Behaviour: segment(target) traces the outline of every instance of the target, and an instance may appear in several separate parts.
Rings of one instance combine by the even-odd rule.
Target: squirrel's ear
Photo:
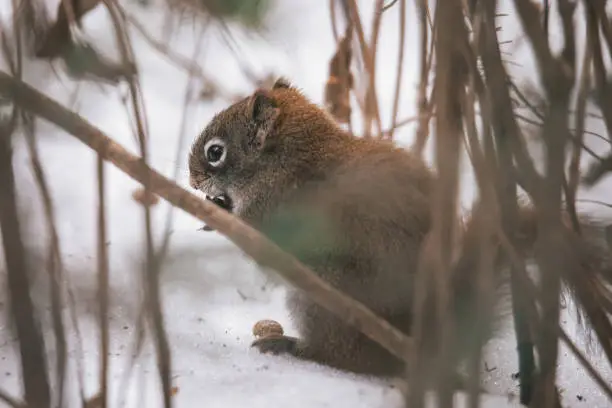
[[[275,102],[265,90],[257,90],[251,97],[248,103],[248,109],[252,119],[257,126],[256,134],[252,143],[257,148],[263,147],[266,138],[271,131],[280,113],[280,111]]]
[[[279,77],[273,85],[272,88],[273,90],[280,89],[290,89],[292,86],[290,82],[287,78],[283,77]]]

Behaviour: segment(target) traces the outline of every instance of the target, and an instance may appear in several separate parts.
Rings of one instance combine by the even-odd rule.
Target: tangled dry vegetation
[[[329,63],[329,77],[325,87],[326,106],[338,121],[352,130],[355,117],[363,121],[361,137],[391,139],[398,128],[412,122],[418,123],[413,149],[421,155],[429,138],[435,143],[435,165],[440,177],[432,208],[435,223],[415,284],[420,290],[414,300],[416,319],[413,337],[408,338],[361,305],[337,291],[241,221],[187,191],[148,166],[148,141],[137,67],[127,27],[131,25],[158,51],[204,84],[200,97],[238,99],[209,80],[193,59],[178,54],[149,32],[115,0],[62,0],[55,18],[49,18],[40,3],[30,0],[14,0],[11,26],[2,28],[2,50],[10,72],[0,72],[0,95],[11,103],[12,113],[3,117],[0,126],[0,218],[12,312],[20,347],[24,397],[17,397],[0,390],[0,399],[14,407],[51,407],[51,400],[62,401],[67,362],[65,324],[60,308],[65,302],[60,245],[54,221],[54,207],[36,145],[36,119],[42,118],[82,141],[98,154],[99,223],[97,252],[101,374],[100,394],[86,406],[107,406],[108,381],[108,270],[103,162],[109,162],[143,185],[144,190],[135,195],[145,211],[147,244],[142,277],[145,300],[138,326],[154,338],[165,406],[171,406],[171,353],[163,319],[158,278],[168,246],[169,233],[159,249],[152,244],[150,207],[157,195],[225,235],[259,263],[272,267],[330,311],[357,324],[361,331],[409,363],[405,398],[407,406],[423,407],[423,388],[416,373],[425,367],[438,373],[434,386],[441,406],[452,407],[451,359],[446,353],[458,327],[449,321],[451,272],[459,186],[460,151],[465,148],[476,176],[479,204],[486,217],[479,232],[480,270],[470,284],[477,286],[482,305],[488,304],[493,291],[492,265],[500,255],[511,259],[511,287],[521,383],[521,401],[534,407],[552,408],[560,406],[555,378],[559,340],[566,343],[612,402],[612,387],[591,365],[559,325],[561,280],[569,281],[580,310],[585,314],[608,360],[612,365],[612,299],[604,298],[598,287],[580,279],[578,271],[568,271],[573,262],[571,237],[557,234],[562,223],[561,210],[566,209],[576,233],[580,234],[575,205],[578,185],[594,186],[612,167],[612,152],[604,157],[597,155],[584,175],[580,170],[588,95],[596,88],[596,101],[606,126],[608,140],[612,140],[612,87],[604,62],[606,50],[612,55],[612,25],[605,12],[606,0],[556,1],[565,43],[557,56],[548,42],[549,0],[541,6],[530,0],[513,0],[522,29],[534,52],[538,67],[534,80],[542,84],[541,104],[532,104],[507,73],[502,56],[495,0],[447,0],[438,8],[417,0],[420,23],[420,81],[417,100],[418,116],[402,120],[398,118],[400,94],[408,85],[403,83],[407,0],[377,0],[368,38],[355,0],[329,0],[336,49]],[[66,71],[75,78],[127,84],[141,154],[136,157],[70,109],[46,97],[22,81],[23,66],[31,58],[65,61]],[[43,198],[49,234],[47,267],[51,284],[54,335],[58,346],[55,368],[50,369],[30,292],[19,213],[16,205],[14,167],[11,155],[11,138],[25,136],[34,173]],[[391,124],[383,125],[375,86],[378,37],[385,11],[399,7],[400,29],[396,82]],[[543,278],[538,286],[529,278],[511,240],[519,205],[518,188],[523,189],[538,211],[541,233],[535,255]],[[201,22],[203,37],[207,22],[244,14],[242,21],[254,25],[263,6],[254,1],[246,12],[239,1],[167,0],[169,20],[195,15]],[[118,63],[100,55],[93,45],[78,38],[80,19],[94,7],[105,7],[113,23],[121,58]],[[546,166],[541,175],[528,152],[527,133],[514,109],[516,103],[530,106],[539,123],[534,137],[545,145]],[[438,361],[422,361],[424,353],[419,353],[425,305],[432,305],[426,320],[440,335]],[[479,384],[484,338],[477,335],[470,356],[470,407],[479,407]],[[586,40],[582,55],[577,54],[575,20],[585,20]],[[267,83],[271,78],[258,78],[245,70],[255,87]],[[573,129],[568,126],[570,114],[575,116]],[[486,316],[471,316],[477,322]]]

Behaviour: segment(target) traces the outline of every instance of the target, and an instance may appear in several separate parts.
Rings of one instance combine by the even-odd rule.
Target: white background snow
[[[169,260],[162,277],[163,304],[172,355],[173,384],[179,389],[173,399],[177,407],[267,407],[274,406],[307,407],[369,407],[398,406],[399,393],[382,381],[359,377],[287,358],[261,355],[249,348],[252,325],[262,317],[280,321],[289,333],[293,331],[283,303],[284,289],[258,270],[241,252],[219,234],[196,231],[202,223],[177,210],[173,228]],[[38,122],[38,143],[53,196],[67,278],[76,298],[78,320],[84,348],[85,396],[98,392],[98,354],[95,291],[96,206],[95,155],[75,139],[47,123]],[[111,286],[111,407],[120,406],[120,393],[128,389],[127,407],[161,407],[154,350],[149,341],[132,374],[126,373],[133,343],[139,298],[139,265],[143,252],[143,210],[130,196],[138,184],[110,165],[106,165]],[[282,0],[269,18],[270,31],[264,40],[238,34],[240,51],[253,70],[265,76],[269,71],[286,76],[316,102],[322,102],[329,59],[334,50],[327,1]],[[177,163],[175,157],[188,74],[149,46],[136,31],[132,30],[149,127],[152,166],[171,178],[177,168],[181,185],[187,186],[186,149]],[[79,113],[131,151],[138,152],[122,100],[126,89],[81,82],[75,106]],[[516,371],[513,333],[508,329],[489,343],[484,386],[493,394],[485,399],[489,407],[519,406],[508,402],[505,394],[518,392],[517,382],[510,375]],[[209,27],[198,62],[212,79],[231,91],[246,94],[252,89],[214,27]],[[398,6],[385,13],[379,45],[377,85],[384,122],[389,123],[394,88],[397,46]],[[30,246],[45,254],[38,194],[34,185],[24,145],[17,143],[14,162],[19,171],[19,205],[27,216],[24,228]],[[611,406],[564,347],[559,372],[565,407],[598,407]],[[15,338],[7,320],[8,301],[4,291],[0,298],[0,387],[15,396],[22,394]],[[418,79],[418,26],[413,2],[409,2],[403,96],[400,109],[401,119],[415,114],[415,92]],[[77,84],[60,72],[58,79],[44,63],[30,62],[25,77],[28,82],[63,104],[70,104]],[[84,18],[85,33],[110,57],[118,56],[107,13],[101,6]],[[228,101],[197,101],[194,97],[186,130],[187,147],[215,112],[225,106]],[[143,8],[126,1],[125,7],[155,36],[161,39],[162,15],[158,7]],[[193,53],[196,31],[187,23],[172,36],[171,47],[189,59]],[[66,310],[71,354],[70,398],[78,396],[77,366],[80,354]],[[534,64],[518,40],[506,50],[516,52],[510,59],[523,65],[514,69],[515,75],[533,71]],[[501,5],[512,14],[504,19],[503,39],[516,39],[517,25],[507,0]],[[168,207],[163,201],[153,211],[156,237],[160,238]],[[35,282],[34,292],[36,303],[47,305],[44,270]],[[609,182],[590,191],[581,191],[581,197],[605,200],[609,195]],[[469,204],[475,190],[468,173],[461,193],[465,205]],[[358,1],[368,31],[374,1]],[[49,315],[43,316],[47,348],[54,350]],[[590,356],[611,380],[612,374],[597,349]],[[415,128],[408,126],[396,134],[401,143],[410,143]],[[571,316],[566,312],[567,327],[572,336],[577,332]],[[603,153],[607,144],[589,140],[591,147]],[[585,210],[608,216],[599,206],[583,206]],[[603,125],[593,121],[588,127],[596,132]],[[3,18],[7,19],[9,7],[4,0]],[[0,280],[4,288],[5,274],[1,274]]]

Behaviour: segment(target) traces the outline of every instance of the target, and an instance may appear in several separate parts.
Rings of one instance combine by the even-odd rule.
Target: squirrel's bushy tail
[[[559,269],[553,272],[558,274],[565,289],[573,299],[578,309],[579,322],[586,323],[582,326],[590,335],[593,331],[608,357],[612,360],[612,324],[609,317],[612,313],[612,251],[606,237],[607,225],[585,216],[580,216],[580,233],[574,231],[569,221],[565,222],[558,235],[551,237],[557,250],[555,265],[559,265]],[[458,340],[462,342],[461,348],[469,347],[476,334],[489,338],[496,318],[495,314],[499,312],[498,303],[502,297],[497,294],[490,297],[490,304],[484,305],[476,303],[482,245],[482,224],[488,220],[476,209],[465,226],[459,258],[455,264],[452,284],[454,295]],[[494,272],[493,279],[496,291],[501,289],[509,294],[510,268],[517,258],[524,264],[526,260],[533,259],[538,249],[538,217],[533,207],[521,206],[511,237],[506,238],[515,245],[514,261],[499,236],[489,228],[489,237],[494,259]],[[490,315],[484,317],[489,327],[477,327],[473,317],[478,314],[483,317],[483,306],[487,308],[484,312]],[[521,290],[529,296],[529,289],[522,286]],[[538,270],[540,277],[543,272]]]
[[[588,330],[592,329],[595,333],[608,358],[612,361],[612,323],[610,319],[612,312],[612,251],[606,239],[606,230],[608,226],[585,216],[580,216],[581,234],[576,233],[569,228],[565,229],[567,246],[567,253],[562,255],[564,260],[567,259],[567,266],[560,271],[562,280],[579,309],[579,317],[584,316],[586,325],[582,326]]]

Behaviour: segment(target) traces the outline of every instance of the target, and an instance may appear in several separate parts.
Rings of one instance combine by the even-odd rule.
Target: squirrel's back
[[[299,188],[267,218],[262,228],[265,233],[280,246],[295,255],[330,282],[377,311],[408,308],[411,284],[416,267],[421,243],[430,228],[430,192],[433,179],[431,172],[419,159],[402,150],[384,143],[354,139],[346,142],[356,145],[353,151],[361,152],[338,159],[336,167],[324,177],[307,182]]]

